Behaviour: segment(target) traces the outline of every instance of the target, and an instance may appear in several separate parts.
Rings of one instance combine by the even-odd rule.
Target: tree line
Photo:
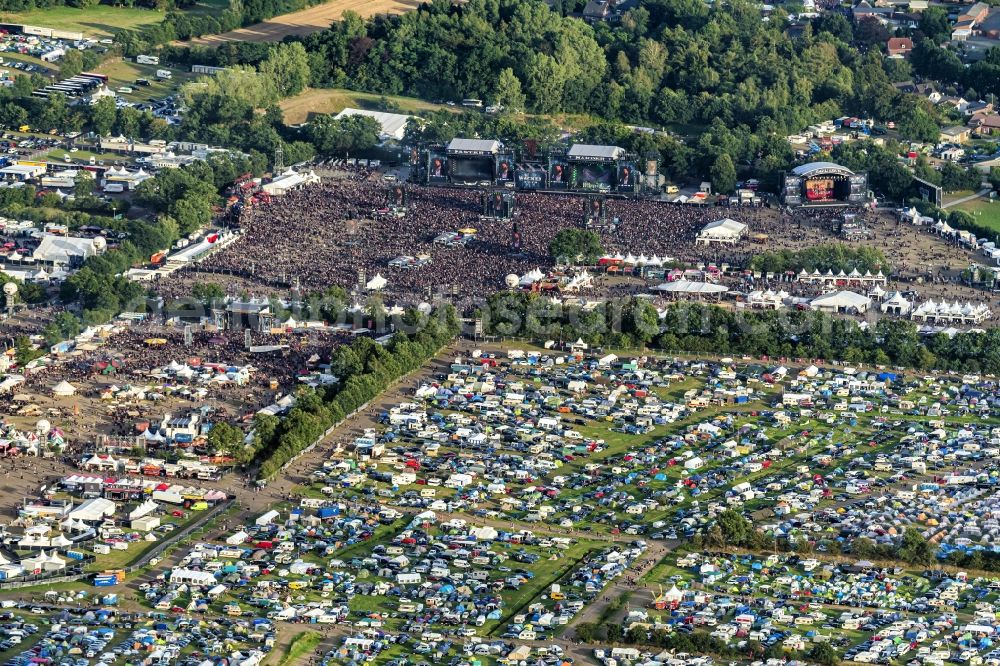
[[[819,245],[799,250],[783,249],[774,251],[768,250],[755,255],[751,260],[749,266],[751,270],[760,272],[783,273],[789,271],[798,272],[802,270],[809,272],[817,270],[823,273],[831,270],[835,273],[842,271],[849,273],[855,269],[861,273],[870,272],[874,274],[881,270],[885,275],[891,271],[891,267],[882,251],[871,247],[860,247],[856,248],[840,243],[832,243]]]
[[[376,93],[409,95],[433,100],[472,97],[539,114],[587,112],[608,120],[675,127],[685,134],[697,127],[692,154],[701,173],[708,174],[724,153],[739,168],[773,172],[792,157],[784,137],[818,121],[851,114],[895,121],[906,138],[937,139],[938,111],[917,96],[900,93],[892,84],[900,72],[873,45],[880,35],[857,34],[844,18],[818,20],[795,38],[785,31],[784,10],[779,8],[768,22],[761,22],[758,6],[741,1],[711,7],[693,0],[656,0],[626,12],[618,24],[599,22],[594,25],[563,15],[560,2],[553,11],[542,1],[474,0],[460,7],[438,0],[405,15],[364,20],[349,14],[328,30],[301,38],[310,56],[313,86],[345,86]]]
[[[639,298],[611,299],[598,308],[585,310],[574,304],[549,303],[548,299],[526,292],[494,294],[480,312],[485,332],[492,335],[571,341],[581,338],[589,344],[624,350],[650,348],[669,353],[738,354],[778,357],[834,359],[850,362],[967,372],[1000,372],[1000,328],[959,333],[950,338],[944,334],[921,336],[915,323],[886,317],[863,329],[853,319],[840,318],[816,311],[734,311],[708,304],[678,303],[668,306],[661,317],[651,304]]]
[[[257,478],[269,479],[285,464],[322,436],[325,431],[380,394],[400,377],[418,368],[433,357],[460,332],[460,324],[452,306],[443,306],[426,316],[413,310],[405,315],[404,322],[415,334],[397,332],[384,347],[368,337],[360,337],[350,344],[337,347],[331,358],[331,373],[339,379],[335,386],[317,389],[305,387],[297,391],[295,405],[284,419],[265,416],[256,416],[251,440],[242,457],[246,460],[261,460]]]
[[[79,131],[90,128],[102,135],[114,133],[136,138],[172,140],[177,138],[177,133],[164,119],[155,117],[149,110],[141,111],[133,107],[116,108],[114,99],[104,98],[94,105],[79,104],[71,105],[66,96],[57,94],[44,98],[32,96],[32,91],[50,83],[48,78],[34,74],[17,76],[11,86],[0,88],[0,126],[15,127],[26,124],[45,130],[55,129],[62,132]]]
[[[300,43],[272,45],[266,58],[256,66],[244,65],[229,67],[214,75],[202,77],[183,86],[180,94],[186,109],[179,133],[186,139],[224,146],[269,159],[281,145],[286,163],[296,163],[313,157],[316,152],[313,146],[284,125],[282,112],[277,105],[279,100],[302,91],[308,83],[310,74],[308,56]]]

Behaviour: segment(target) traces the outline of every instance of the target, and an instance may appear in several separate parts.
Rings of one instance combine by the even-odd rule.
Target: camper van
[[[170,70],[162,69],[156,69],[156,78],[162,80],[170,80],[172,77],[172,73]]]

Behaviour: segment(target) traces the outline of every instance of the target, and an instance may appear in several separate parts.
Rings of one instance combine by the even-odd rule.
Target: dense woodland
[[[543,1],[475,0],[459,8],[440,0],[419,11],[395,17],[381,17],[365,22],[353,16],[303,40],[312,57],[314,83],[329,86],[349,85],[370,91],[442,99],[477,97],[541,113],[591,113],[607,119],[668,124],[723,122],[727,127],[744,127],[763,136],[795,132],[813,122],[852,112],[903,120],[922,111],[915,98],[902,98],[894,90],[877,48],[865,55],[844,40],[852,34],[832,34],[821,23],[795,39],[786,32],[784,15],[780,10],[764,23],[757,5],[739,0],[710,8],[698,0],[655,0],[626,13],[619,25],[600,23],[593,26],[550,10]]]

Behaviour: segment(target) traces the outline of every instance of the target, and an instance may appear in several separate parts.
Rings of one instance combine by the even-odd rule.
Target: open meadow
[[[996,199],[981,198],[954,206],[954,210],[961,210],[970,213],[978,221],[996,231],[1000,231],[1000,203]]]
[[[78,31],[89,37],[107,37],[122,29],[132,29],[141,28],[161,22],[165,16],[165,12],[136,7],[116,7],[101,4],[84,9],[62,6],[19,12],[0,12],[0,21],[11,23],[17,23],[68,31]]]
[[[381,100],[386,99],[396,107],[395,112],[404,113],[412,113],[452,108],[444,105],[440,105],[413,98],[397,96],[385,96],[342,89],[308,89],[298,95],[281,100],[279,106],[284,114],[284,119],[287,124],[297,124],[308,121],[315,114],[335,114],[347,107],[374,110],[379,110]]]

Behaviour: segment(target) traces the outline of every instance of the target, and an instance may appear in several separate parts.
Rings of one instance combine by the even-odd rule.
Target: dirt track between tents
[[[326,29],[335,21],[341,19],[345,11],[353,11],[364,19],[379,14],[398,14],[413,10],[421,4],[415,0],[333,0],[323,4],[280,16],[243,28],[216,35],[209,35],[186,42],[177,42],[178,45],[214,46],[228,41],[278,42],[287,36],[303,36]]]

